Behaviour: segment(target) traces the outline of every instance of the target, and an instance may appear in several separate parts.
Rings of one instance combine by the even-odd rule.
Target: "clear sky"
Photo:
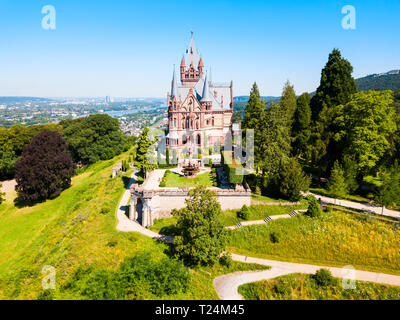
[[[319,82],[321,69],[325,64],[332,49],[337,47],[353,65],[355,77],[392,70],[400,68],[400,0],[319,0],[230,1],[118,0],[111,1],[99,0],[0,0],[0,95],[35,96],[57,97],[62,96],[165,97],[170,88],[173,64],[178,68],[182,55],[190,41],[190,30],[194,30],[194,39],[207,68],[212,67],[213,81],[234,81],[234,95],[247,95],[254,80],[258,83],[262,95],[280,95],[284,82],[289,79],[294,85],[297,94],[315,90]],[[343,5],[353,5],[356,10],[356,30],[344,30],[340,22],[344,16],[341,12]],[[43,5],[53,5],[56,10],[56,30],[42,30]]]

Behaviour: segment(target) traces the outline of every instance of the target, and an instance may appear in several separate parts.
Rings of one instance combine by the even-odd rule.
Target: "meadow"
[[[63,289],[67,283],[75,280],[74,275],[81,267],[91,267],[95,276],[100,275],[107,276],[113,272],[117,272],[125,260],[142,252],[151,252],[154,260],[169,259],[169,247],[165,244],[136,233],[124,233],[116,230],[116,208],[124,190],[130,174],[129,171],[121,176],[111,179],[111,172],[116,163],[128,159],[129,151],[111,160],[97,162],[73,178],[72,185],[57,198],[29,207],[17,208],[11,201],[0,205],[0,299],[30,299],[45,298],[42,287],[42,268],[48,264],[56,268],[56,290],[51,292],[51,299],[89,299],[85,292]],[[190,279],[187,290],[174,295],[156,296],[149,292],[148,284],[143,287],[143,295],[135,298],[145,299],[218,299],[212,283],[215,276],[240,270],[266,269],[262,266],[233,262],[230,266],[218,265],[193,269],[189,269]]]
[[[303,215],[298,215],[293,218],[275,220],[262,225],[255,225],[229,231],[229,239],[227,247],[229,251],[248,256],[285,261],[342,267],[346,265],[351,265],[360,270],[373,271],[395,274],[400,274],[400,230],[398,226],[371,219],[365,219],[365,217],[336,211],[330,213],[324,212],[320,218],[313,218]]]
[[[249,220],[263,220],[266,216],[289,214],[294,210],[306,209],[307,205],[302,203],[297,205],[270,205],[272,206],[264,205],[253,205],[249,207],[250,213]],[[173,217],[169,218],[164,218],[156,219],[153,226],[149,227],[154,231],[166,235],[177,235],[175,227],[176,223],[176,219]],[[220,218],[225,226],[232,226],[238,223],[238,221],[245,221],[237,217],[237,212],[240,210],[227,210],[222,212]]]
[[[342,279],[333,278],[335,282],[325,287],[318,284],[315,280],[313,275],[296,273],[287,275],[273,279],[250,283],[245,284],[240,286],[238,290],[241,295],[247,300],[400,300],[400,287],[378,284],[367,282],[355,281],[355,289],[344,289],[342,285]]]

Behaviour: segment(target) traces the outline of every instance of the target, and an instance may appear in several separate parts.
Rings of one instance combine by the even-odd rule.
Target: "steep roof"
[[[197,68],[199,60],[198,55],[198,51],[194,43],[193,36],[193,34],[188,48],[186,51],[185,65],[187,70],[192,63],[194,67]]]
[[[202,97],[200,101],[201,102],[210,102],[214,99],[212,99],[212,94],[210,92],[209,81],[207,79],[207,74],[204,81],[204,83],[205,83],[203,87]]]

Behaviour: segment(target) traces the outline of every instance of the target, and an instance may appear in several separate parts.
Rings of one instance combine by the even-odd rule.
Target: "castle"
[[[206,147],[211,147],[216,144],[223,145],[226,139],[232,132],[233,98],[233,82],[227,83],[213,83],[210,70],[209,75],[205,74],[203,59],[199,55],[194,42],[192,33],[191,40],[185,56],[182,57],[180,68],[180,83],[179,85],[174,69],[172,81],[171,90],[167,97],[168,119],[168,131],[166,137],[166,146],[171,150],[176,150],[178,156],[182,152],[193,154]]]

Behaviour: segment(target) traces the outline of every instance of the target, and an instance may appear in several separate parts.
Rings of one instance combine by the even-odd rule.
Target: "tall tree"
[[[344,175],[344,172],[338,161],[335,161],[334,165],[331,171],[331,175],[328,184],[328,190],[330,194],[334,199],[335,197],[335,201],[336,203],[336,198],[341,198],[345,196],[347,194],[348,190]]]
[[[256,83],[254,83],[250,93],[250,96],[246,107],[244,112],[245,114],[244,119],[242,123],[242,130],[253,129],[254,131],[254,149],[255,160],[256,169],[260,167],[263,160],[263,148],[265,137],[264,131],[265,127],[265,101],[261,100],[259,90]]]
[[[297,98],[296,105],[296,110],[294,116],[292,131],[292,135],[294,139],[292,143],[292,151],[294,156],[304,156],[308,148],[308,143],[310,138],[311,132],[311,127],[310,129],[311,121],[310,96],[308,93],[304,93]]]
[[[338,129],[333,124],[333,120],[336,106],[345,104],[349,102],[352,95],[357,92],[357,87],[354,79],[351,74],[353,69],[349,61],[341,57],[341,52],[335,48],[329,56],[328,61],[322,71],[320,84],[315,94],[310,101],[311,112],[314,123],[311,138],[311,146],[310,150],[311,158],[314,164],[319,166],[324,171],[328,171],[329,168],[341,153],[341,145],[337,143],[332,138]]]
[[[289,127],[292,125],[294,116],[296,109],[296,97],[293,85],[291,85],[289,81],[287,81],[284,86],[281,99],[279,103],[283,114],[287,123]]]
[[[180,231],[179,236],[175,237],[174,242],[175,246],[174,250],[176,256],[183,260],[189,265],[212,265],[217,262],[221,253],[225,250],[226,238],[226,232],[223,224],[219,218],[222,213],[221,208],[216,195],[213,191],[207,190],[203,185],[189,191],[189,197],[186,201],[186,207],[179,210],[175,209],[172,211],[172,215],[177,218],[177,226]]]
[[[310,184],[310,178],[305,175],[300,165],[295,158],[292,158],[287,161],[282,162],[279,171],[277,175],[277,179],[276,183],[282,197],[291,201],[299,201],[301,198],[301,192],[307,192]]]
[[[65,141],[57,132],[42,132],[33,138],[30,144],[25,147],[21,157],[15,164],[15,175],[17,184],[16,189],[18,193],[18,199],[23,201],[32,202],[55,198],[65,189],[69,187],[71,183],[71,178],[74,172],[73,162]]]
[[[155,140],[151,135],[147,126],[142,132],[139,137],[138,146],[136,152],[135,162],[135,166],[146,175],[147,173],[156,168],[156,159],[153,159],[154,156]]]
[[[317,89],[316,93],[311,100],[312,117],[315,121],[324,106],[328,108],[334,107],[338,105],[345,104],[349,101],[352,95],[357,92],[357,84],[352,76],[353,68],[347,59],[342,58],[341,53],[338,49],[334,49],[330,54],[327,63],[321,73],[321,78],[319,87]]]

